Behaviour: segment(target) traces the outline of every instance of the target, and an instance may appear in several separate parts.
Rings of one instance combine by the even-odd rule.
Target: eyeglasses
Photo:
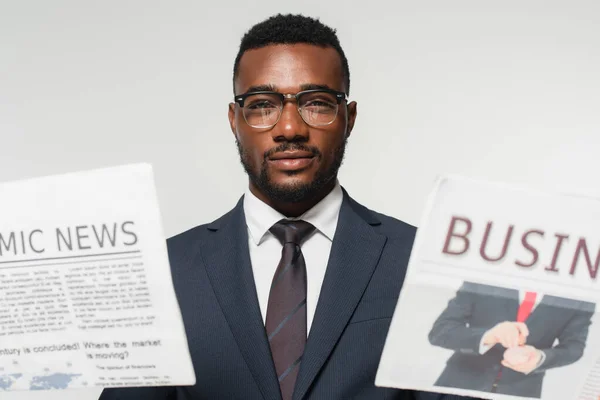
[[[261,91],[251,92],[235,96],[235,102],[242,108],[244,119],[249,126],[259,129],[267,129],[276,125],[280,118],[282,113],[284,101],[287,99],[296,99],[298,111],[305,123],[315,127],[327,126],[335,121],[338,113],[339,104],[346,99],[345,93],[329,89],[313,89],[299,92],[296,94],[283,94],[278,92],[266,91]]]

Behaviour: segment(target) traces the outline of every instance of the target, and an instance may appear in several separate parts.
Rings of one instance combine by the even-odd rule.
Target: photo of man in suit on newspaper
[[[454,351],[434,385],[534,398],[541,398],[543,380],[547,370],[572,364],[581,358],[585,348],[592,317],[595,311],[595,304],[541,293],[491,286],[465,281],[434,323],[428,337],[430,344]]]

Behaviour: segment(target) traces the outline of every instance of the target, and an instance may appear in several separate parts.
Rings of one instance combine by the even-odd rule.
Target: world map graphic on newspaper
[[[0,375],[0,391],[8,391],[13,390],[17,387],[27,390],[60,390],[68,388],[82,376],[82,374],[70,373],[65,373],[49,372],[44,375],[35,375],[27,376],[21,373],[16,373]],[[79,381],[77,386],[82,385]]]

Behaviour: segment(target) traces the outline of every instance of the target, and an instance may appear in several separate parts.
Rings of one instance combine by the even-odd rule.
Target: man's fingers
[[[511,325],[508,334],[508,341],[509,347],[516,347],[518,344],[520,332],[517,326]]]
[[[524,323],[520,322],[516,322],[515,325],[520,332],[520,334],[526,337],[529,335],[529,331],[527,325]]]
[[[496,326],[494,330],[494,341],[500,343],[503,347],[508,348],[516,347],[525,344],[526,338],[529,334],[529,330],[525,324],[521,322],[512,322],[506,321]]]
[[[503,347],[507,348],[511,347],[510,344],[510,335],[505,333],[504,332],[500,338],[500,342]]]

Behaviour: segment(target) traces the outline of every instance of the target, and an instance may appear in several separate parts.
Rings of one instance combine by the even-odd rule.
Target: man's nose
[[[281,113],[281,116],[277,124],[273,129],[273,134],[274,140],[280,140],[284,139],[288,141],[299,140],[305,141],[308,139],[309,131],[308,126],[302,118],[298,110],[297,104],[294,101],[284,102]]]

